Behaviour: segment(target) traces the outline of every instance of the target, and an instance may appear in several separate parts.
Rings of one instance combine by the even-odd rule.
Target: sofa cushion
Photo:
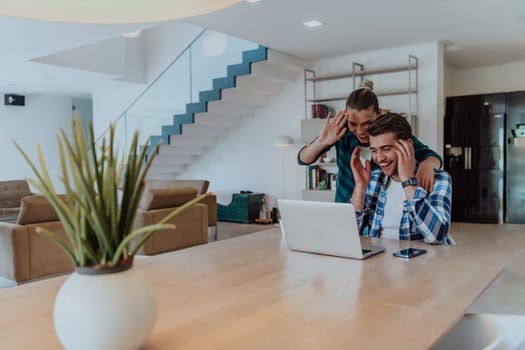
[[[22,225],[45,222],[55,221],[59,220],[58,216],[56,212],[48,201],[44,196],[40,195],[36,195],[34,196],[29,196],[22,198],[20,212],[18,217],[17,224]],[[65,197],[59,196],[63,199]]]
[[[156,209],[176,207],[184,204],[197,196],[197,189],[190,187],[185,188],[157,189],[150,188],[147,192],[145,197],[141,204],[141,209],[146,210],[151,210]]]

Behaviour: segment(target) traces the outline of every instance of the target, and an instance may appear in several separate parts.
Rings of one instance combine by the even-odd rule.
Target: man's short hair
[[[412,138],[412,129],[406,118],[398,114],[394,113],[387,113],[380,116],[375,119],[368,128],[368,132],[370,136],[377,136],[389,132],[393,132],[397,140],[401,139],[406,140]]]

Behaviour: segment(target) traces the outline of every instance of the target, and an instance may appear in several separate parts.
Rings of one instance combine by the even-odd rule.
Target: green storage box
[[[226,206],[217,203],[217,217],[219,221],[228,221],[244,223],[252,223],[259,215],[264,195],[264,193],[234,193],[231,203]]]

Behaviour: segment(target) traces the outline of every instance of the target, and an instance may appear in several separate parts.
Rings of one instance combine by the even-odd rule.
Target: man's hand
[[[365,160],[365,166],[363,166],[360,157],[360,148],[356,146],[351,156],[350,164],[354,179],[355,185],[357,187],[363,187],[366,189],[370,180],[371,174],[371,164],[369,160]]]
[[[369,160],[365,160],[365,166],[362,165],[360,157],[360,148],[356,146],[351,156],[350,164],[354,179],[355,184],[351,199],[351,203],[352,203],[356,211],[360,211],[364,209],[366,189],[370,181],[371,175],[371,164]]]
[[[404,181],[414,176],[415,168],[415,156],[413,144],[412,139],[404,140],[399,139],[395,149],[398,159],[398,174],[400,181]]]
[[[338,112],[334,118],[331,118],[331,113],[329,113],[323,126],[320,132],[320,134],[317,140],[319,142],[325,147],[335,144],[338,140],[342,138],[346,131],[347,127],[347,116],[345,111],[342,110]]]
[[[439,169],[440,163],[438,159],[434,157],[427,157],[424,161],[420,163],[417,171],[416,176],[421,187],[427,192],[432,192],[435,179],[434,174],[434,169]]]

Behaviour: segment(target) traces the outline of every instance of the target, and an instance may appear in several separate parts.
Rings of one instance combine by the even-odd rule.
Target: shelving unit
[[[319,85],[324,82],[346,79],[352,79],[352,90],[356,89],[363,80],[368,77],[386,74],[407,72],[408,85],[397,89],[384,90],[373,88],[380,101],[380,106],[385,107],[381,103],[381,97],[388,96],[407,96],[407,109],[404,111],[394,111],[406,116],[413,129],[414,134],[417,134],[418,95],[418,58],[412,55],[408,55],[408,64],[384,68],[372,69],[366,69],[362,64],[355,62],[352,63],[352,71],[343,73],[323,76],[317,76],[315,71],[307,69],[304,73],[305,101],[305,119],[301,121],[301,142],[307,144],[317,137],[325,120],[323,119],[311,119],[312,104],[327,103],[346,100],[347,96],[326,94],[325,96],[320,96],[318,89]],[[327,190],[304,189],[302,192],[302,199],[309,200],[334,201],[335,189]],[[329,164],[318,162],[314,164],[324,168],[330,166],[330,172],[337,172],[337,165],[335,162]],[[307,188],[309,181],[308,167],[305,172],[306,186]],[[328,107],[333,107],[328,104]]]

